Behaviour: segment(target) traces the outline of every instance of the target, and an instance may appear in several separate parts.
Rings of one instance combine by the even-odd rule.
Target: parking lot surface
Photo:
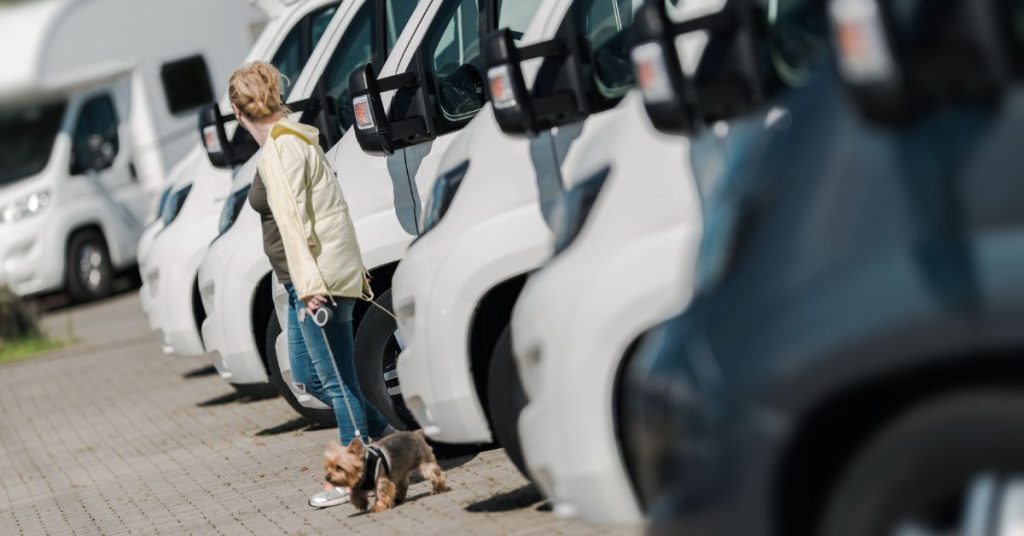
[[[534,488],[518,473],[500,449],[444,460],[451,492],[430,496],[427,482],[411,486],[407,503],[383,514],[362,514],[349,505],[314,511],[305,501],[322,483],[321,456],[323,446],[337,435],[334,429],[312,429],[280,399],[250,401],[240,397],[211,370],[206,359],[165,356],[148,332],[134,292],[100,304],[48,314],[44,325],[56,335],[72,328],[80,343],[49,355],[0,366],[0,534],[315,534],[338,533],[373,534],[591,534],[603,531],[583,523],[563,521],[552,515]]]

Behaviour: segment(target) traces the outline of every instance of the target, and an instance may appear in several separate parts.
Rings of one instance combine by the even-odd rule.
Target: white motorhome
[[[229,193],[232,180],[231,169],[213,167],[200,141],[196,136],[194,148],[172,172],[173,188],[169,195],[171,209],[148,229],[156,229],[147,256],[140,255],[145,245],[140,241],[139,271],[142,276],[141,301],[148,304],[147,313],[150,327],[157,335],[165,352],[185,356],[202,355],[206,353],[202,342],[200,329],[205,316],[198,290],[198,269],[210,243],[218,235],[221,210]],[[336,12],[340,0],[302,0],[293,3],[268,22],[245,61],[267,61],[276,66],[288,81],[296,80]],[[220,107],[229,107],[226,95],[221,99]],[[233,136],[247,135],[241,128],[233,132]],[[293,86],[288,84],[283,90],[286,98]]]
[[[0,179],[0,279],[19,294],[28,295],[66,288],[75,300],[88,300],[108,294],[113,274],[135,263],[136,247],[147,216],[171,166],[184,156],[193,143],[197,108],[225,89],[227,76],[244,56],[266,16],[244,0],[174,0],[48,0],[0,7]]]
[[[402,339],[408,344],[398,361],[397,377],[409,408],[430,437],[447,442],[476,444],[497,440],[521,470],[525,470],[515,430],[519,412],[525,402],[512,357],[509,323],[513,308],[529,274],[539,268],[551,253],[551,239],[565,187],[564,177],[587,158],[574,158],[578,145],[610,135],[609,112],[634,83],[627,47],[636,0],[543,0],[522,44],[515,44],[513,35],[503,29],[490,37],[486,45],[492,98],[489,113],[480,115],[447,154],[424,223],[428,231],[411,248],[395,275],[394,302]]]
[[[416,29],[401,60],[389,61],[378,75],[367,69],[352,76],[352,105],[358,122],[352,133],[346,135],[331,154],[350,207],[365,262],[370,269],[377,301],[384,308],[391,308],[391,277],[410,244],[423,232],[419,223],[447,149],[486,105],[485,77],[481,44],[483,37],[499,27],[508,27],[521,37],[533,14],[534,2],[501,2],[497,0],[427,0],[424,21]],[[356,366],[363,394],[397,427],[419,426],[404,403],[396,375],[397,360],[403,346],[394,318],[380,308],[370,307],[356,328]]]

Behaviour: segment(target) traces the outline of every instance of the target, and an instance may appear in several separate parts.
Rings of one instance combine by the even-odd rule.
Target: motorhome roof
[[[34,93],[45,93],[55,89],[49,81],[44,81],[42,75],[47,36],[56,22],[71,6],[71,0],[47,0],[43,1],[22,3],[0,7],[0,64],[4,65],[4,69],[0,70],[0,98],[11,100],[22,98],[31,98]]]
[[[160,54],[179,54],[193,47],[199,50],[208,44],[189,33],[189,21],[197,7],[210,4],[206,17],[240,16],[237,8],[233,11],[227,6],[239,4],[255,6],[254,0],[235,0],[231,2],[167,2],[163,0],[36,0],[0,6],[0,97],[0,101],[40,100],[67,93],[80,86],[93,85],[138,66],[161,60]],[[263,5],[285,2],[289,0],[258,0]],[[260,9],[251,8],[252,14],[261,14]],[[234,31],[234,27],[228,24],[225,31]]]

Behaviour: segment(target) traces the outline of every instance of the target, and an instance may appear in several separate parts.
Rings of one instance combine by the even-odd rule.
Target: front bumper
[[[21,221],[0,225],[0,284],[6,284],[17,294],[23,296],[43,293],[61,289],[64,284],[64,250],[66,239],[56,235],[55,226],[51,224],[56,219],[54,215],[45,213],[27,217]]]
[[[519,431],[528,468],[540,487],[554,503],[556,514],[586,519],[599,524],[637,524],[643,517],[622,461],[615,426],[615,384],[624,356],[643,331],[683,308],[691,293],[693,248],[699,236],[699,228],[680,224],[611,252],[582,248],[569,250],[531,278],[517,304],[512,321],[517,364],[529,401],[520,418]],[[634,278],[636,266],[645,266],[644,278]],[[586,445],[586,448],[565,448],[569,445]]]
[[[211,245],[199,270],[199,290],[207,316],[201,329],[204,346],[220,376],[230,383],[239,385],[268,383],[267,372],[255,342],[251,318],[252,297],[257,285],[236,273],[236,269],[242,264],[242,259],[236,259],[238,250],[237,241],[225,235]]]
[[[428,437],[450,443],[486,443],[492,440],[490,427],[476,391],[470,365],[468,334],[476,305],[437,285],[435,279],[440,276],[440,264],[433,261],[430,247],[421,247],[430,243],[421,241],[411,248],[395,273],[392,284],[392,299],[405,348],[398,358],[397,370],[405,403]]]
[[[197,321],[194,305],[202,307],[202,304],[193,304],[195,286],[199,268],[203,261],[210,241],[216,236],[217,217],[204,217],[197,220],[180,221],[164,229],[156,238],[142,272],[145,293],[148,297],[150,326],[157,333],[164,352],[187,356],[204,355],[206,351]]]
[[[483,443],[492,441],[492,435],[482,400],[476,390],[470,344],[471,331],[480,302],[491,290],[515,277],[535,270],[549,255],[549,231],[536,204],[529,203],[509,210],[504,209],[482,221],[443,222],[411,247],[393,278],[393,302],[402,337],[407,346],[398,360],[398,374],[406,404],[428,436],[447,443]]]

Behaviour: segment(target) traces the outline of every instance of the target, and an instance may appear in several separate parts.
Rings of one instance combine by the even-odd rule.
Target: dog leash
[[[348,395],[344,385],[344,379],[340,373],[325,329],[327,325],[332,319],[334,314],[332,309],[320,306],[314,311],[312,317],[313,322],[319,327],[333,367],[337,376],[344,403],[346,407],[350,421],[355,431],[355,437],[365,446],[369,444],[362,436],[359,425],[356,421]],[[332,296],[328,295],[330,301],[332,306],[337,307],[337,303]]]

